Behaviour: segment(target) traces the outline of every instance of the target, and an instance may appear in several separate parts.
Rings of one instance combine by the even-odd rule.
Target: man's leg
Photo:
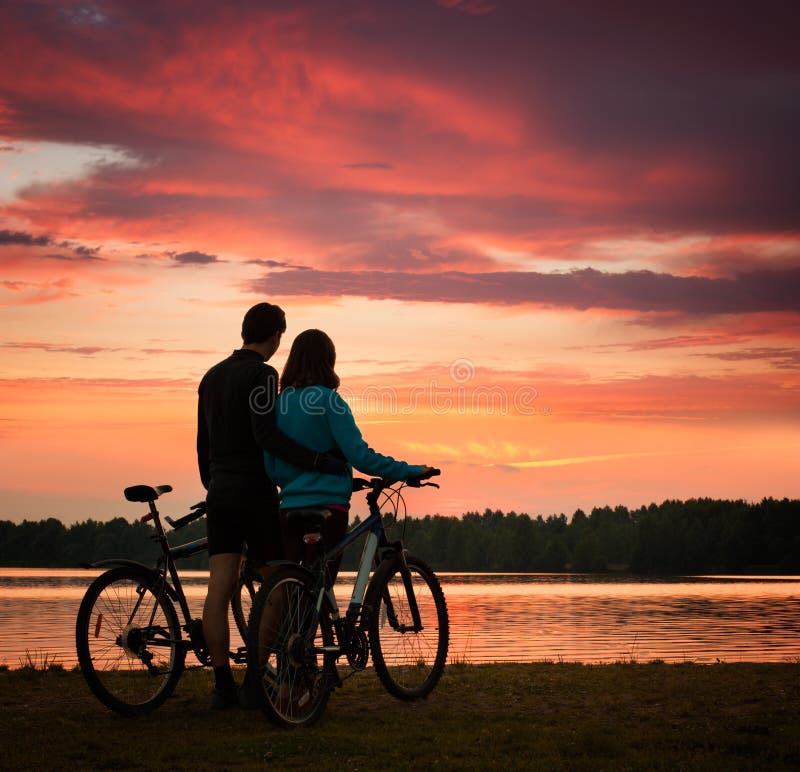
[[[228,621],[228,605],[236,587],[241,557],[239,553],[221,553],[209,557],[209,577],[208,590],[203,611],[203,632],[214,670],[216,690],[222,693],[230,693],[233,702],[235,698],[235,683],[233,679],[228,656],[230,635]],[[215,698],[213,705],[224,700]]]

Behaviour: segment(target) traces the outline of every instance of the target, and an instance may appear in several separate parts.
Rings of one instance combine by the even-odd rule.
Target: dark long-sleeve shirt
[[[198,388],[198,416],[197,445],[198,463],[201,480],[207,490],[213,476],[237,475],[257,479],[266,478],[263,456],[263,450],[305,469],[314,468],[318,454],[292,440],[277,428],[274,411],[276,402],[278,377],[275,369],[265,363],[258,352],[248,349],[234,350],[231,356],[214,366],[205,374]]]

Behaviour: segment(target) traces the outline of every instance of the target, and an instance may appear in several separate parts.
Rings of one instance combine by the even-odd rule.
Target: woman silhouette
[[[291,560],[300,560],[303,553],[302,534],[287,526],[286,512],[293,509],[320,508],[330,512],[322,531],[325,543],[332,546],[343,537],[347,529],[352,485],[351,476],[353,466],[365,474],[397,480],[404,480],[426,475],[431,467],[409,464],[378,453],[370,448],[364,440],[347,403],[337,392],[340,381],[334,369],[336,356],[334,344],[327,334],[317,329],[310,329],[299,334],[294,341],[281,377],[280,392],[275,412],[279,429],[289,437],[320,453],[341,453],[347,461],[351,475],[338,476],[298,467],[265,451],[264,455],[267,474],[280,488],[281,529],[286,557]],[[339,563],[330,566],[333,580]]]

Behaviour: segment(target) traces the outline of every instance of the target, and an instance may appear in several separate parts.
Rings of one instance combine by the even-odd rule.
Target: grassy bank
[[[140,720],[123,719],[107,711],[89,692],[78,672],[0,671],[0,766],[8,768],[192,768],[250,767],[339,769],[458,768],[614,769],[619,768],[790,768],[800,766],[800,664],[636,665],[529,664],[450,667],[436,692],[423,703],[403,704],[384,694],[372,672],[359,673],[334,695],[319,726],[306,730],[275,730],[259,713],[235,710],[213,715],[206,708],[210,683],[208,671],[186,672],[173,696],[161,710]]]

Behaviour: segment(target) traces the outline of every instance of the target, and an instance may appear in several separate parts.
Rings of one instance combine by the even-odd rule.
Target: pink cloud
[[[77,354],[83,356],[93,356],[97,354],[104,354],[125,351],[133,351],[148,355],[158,355],[162,354],[173,355],[179,354],[200,355],[213,355],[219,352],[206,349],[187,349],[152,347],[139,348],[113,347],[90,345],[77,345],[65,343],[34,341],[9,341],[0,343],[0,348],[15,350],[37,350],[49,353],[58,353]]]
[[[722,352],[705,353],[701,356],[732,362],[751,361],[767,362],[777,369],[800,370],[800,349],[796,348],[769,346],[762,346]]]
[[[15,305],[34,305],[78,297],[79,293],[73,290],[73,281],[68,278],[61,278],[42,282],[22,280],[0,280],[0,287],[10,294],[0,295],[0,304]]]
[[[25,350],[39,350],[48,353],[65,353],[78,354],[84,356],[92,356],[98,353],[103,353],[116,352],[122,350],[119,348],[111,348],[100,346],[80,346],[65,344],[39,342],[35,341],[25,341],[23,342],[8,342],[0,343],[0,347],[8,349]]]
[[[196,391],[197,383],[193,378],[127,378],[111,377],[79,378],[63,376],[56,377],[28,377],[0,379],[0,384],[5,388],[31,393],[37,390],[50,390],[54,389],[79,395],[84,393],[86,389],[100,390],[109,395],[122,395],[128,393],[134,393],[146,400],[147,389],[160,390],[167,392]]]
[[[452,9],[473,15],[484,15],[492,12],[496,10],[495,4],[486,0],[436,0],[437,4],[448,9]]]
[[[351,296],[424,302],[507,304],[526,304],[582,309],[602,308],[616,310],[677,312],[695,314],[740,313],[766,311],[800,311],[800,298],[795,289],[800,279],[800,269],[781,271],[755,271],[738,275],[733,279],[713,279],[692,276],[686,277],[643,271],[605,273],[590,268],[567,273],[507,272],[470,273],[451,271],[427,274],[380,271],[279,271],[249,283],[250,292],[276,295]]]

